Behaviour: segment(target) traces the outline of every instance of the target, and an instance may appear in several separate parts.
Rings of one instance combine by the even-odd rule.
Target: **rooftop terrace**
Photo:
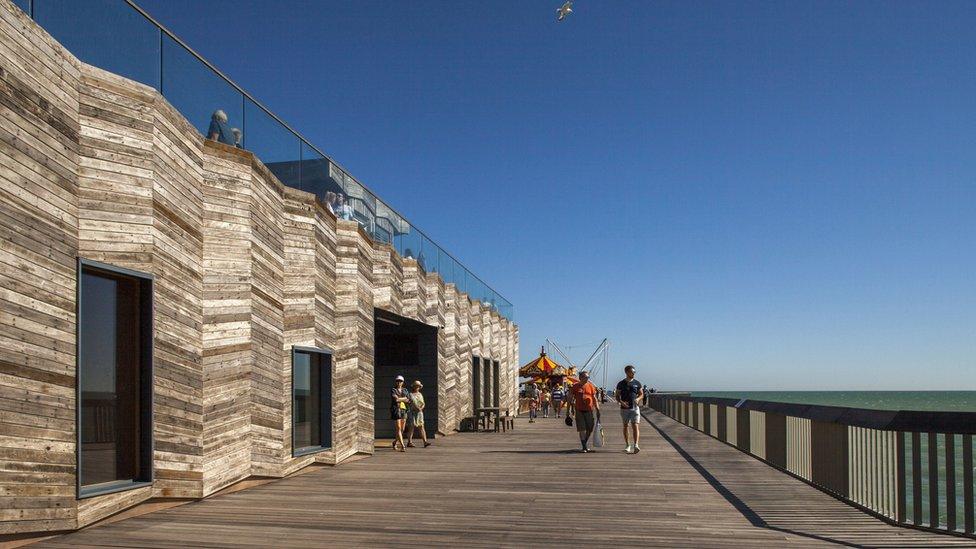
[[[519,419],[516,430],[505,434],[470,433],[439,439],[433,447],[400,454],[383,447],[374,458],[337,467],[325,467],[303,475],[51,539],[38,547],[76,547],[80,545],[110,545],[168,547],[205,546],[457,546],[480,547],[551,545],[565,542],[577,546],[748,547],[812,547],[835,546],[908,547],[976,546],[973,540],[893,526],[862,512],[709,436],[653,411],[642,430],[642,453],[635,455],[622,454],[619,417],[606,413],[609,447],[590,454],[577,454],[575,431],[554,418],[531,424]]]
[[[344,206],[334,206],[339,217],[356,221],[374,240],[391,244],[402,257],[416,259],[425,272],[437,272],[446,283],[453,283],[460,291],[498,311],[504,317],[514,321],[514,306],[474,273],[322,151],[130,0],[100,0],[92,2],[65,2],[58,0],[13,0],[16,4],[82,61],[155,88],[205,136],[209,137],[213,114],[219,110],[226,114],[226,125],[239,132],[238,146],[252,152],[285,184],[314,194],[333,209],[332,196],[340,194],[344,196]],[[219,139],[234,146],[233,139]]]

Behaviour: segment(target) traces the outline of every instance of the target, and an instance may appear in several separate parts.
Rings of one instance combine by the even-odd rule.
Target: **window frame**
[[[333,446],[334,422],[332,417],[334,412],[333,391],[333,380],[335,367],[333,350],[326,347],[314,347],[293,345],[291,349],[291,392],[290,396],[291,406],[291,441],[292,457],[299,457],[331,450]],[[295,358],[298,353],[325,355],[329,356],[328,379],[328,412],[329,418],[328,439],[328,445],[303,447],[299,449],[296,445],[295,412]],[[320,418],[323,413],[320,409]]]
[[[153,383],[154,379],[155,305],[155,276],[151,274],[88,259],[77,257],[76,281],[75,374],[75,412],[76,444],[75,455],[76,499],[83,499],[151,486],[154,481],[154,461],[155,439],[153,435],[154,391]],[[140,431],[139,441],[140,449],[140,479],[118,480],[86,486],[82,484],[82,417],[81,318],[83,310],[82,289],[83,274],[87,271],[99,271],[111,275],[118,275],[136,279],[140,285],[140,337],[148,338],[149,344],[140,346]]]

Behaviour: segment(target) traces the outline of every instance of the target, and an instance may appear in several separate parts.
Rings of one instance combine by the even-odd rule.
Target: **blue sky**
[[[259,2],[140,0],[141,5],[431,235],[517,306],[524,363],[548,336],[568,345],[612,338],[612,367],[635,362],[644,381],[668,389],[976,389],[976,107],[976,48],[972,32],[976,2],[734,2],[577,0],[575,14],[563,24],[553,21],[558,1]]]

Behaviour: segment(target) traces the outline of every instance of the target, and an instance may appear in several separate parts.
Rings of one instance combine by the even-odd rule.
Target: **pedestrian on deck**
[[[394,386],[391,392],[391,418],[395,423],[395,438],[393,442],[393,447],[396,451],[405,452],[405,445],[403,439],[403,432],[408,413],[408,404],[410,400],[408,393],[404,386],[404,377],[398,374],[395,379]]]
[[[629,454],[635,454],[640,451],[639,441],[640,404],[643,393],[642,384],[635,379],[636,368],[632,365],[626,365],[625,370],[626,377],[617,384],[615,392],[615,398],[619,404],[621,417],[623,421],[623,430],[626,447],[625,452]],[[633,441],[631,444],[630,433],[632,429]]]
[[[550,391],[548,387],[543,387],[540,397],[543,415],[544,418],[548,418],[551,406],[551,402],[552,396]]]
[[[529,407],[529,422],[533,423],[537,417],[538,413],[539,401],[540,396],[538,388],[533,381],[526,385],[525,394],[525,398],[527,399]]]
[[[587,453],[591,451],[588,447],[588,441],[593,432],[600,411],[596,388],[589,380],[589,372],[580,372],[580,382],[572,386],[570,390],[569,402],[570,408],[575,411],[575,422],[579,435],[582,453]]]
[[[416,380],[412,383],[410,392],[408,393],[409,403],[407,419],[407,447],[416,447],[412,442],[415,429],[419,430],[425,448],[431,445],[428,440],[425,428],[423,411],[425,407],[425,402],[421,390],[423,386],[419,380]]]
[[[560,418],[562,413],[563,403],[564,403],[565,393],[561,385],[557,385],[552,392],[552,403],[554,410],[556,418]]]

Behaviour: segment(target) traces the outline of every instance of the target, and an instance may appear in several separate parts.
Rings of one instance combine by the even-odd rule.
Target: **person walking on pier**
[[[415,429],[419,430],[424,448],[430,446],[425,429],[423,411],[425,407],[425,401],[421,390],[423,386],[419,380],[416,380],[412,383],[411,390],[408,394],[409,403],[409,407],[407,419],[407,447],[415,447],[412,441]]]
[[[543,415],[544,418],[548,418],[551,404],[551,394],[548,387],[543,387],[540,397]]]
[[[404,385],[404,377],[398,374],[395,379],[395,383],[391,393],[391,418],[395,423],[395,439],[393,442],[393,448],[398,451],[404,452],[406,447],[403,440],[403,432],[408,412],[408,403],[410,399]]]
[[[575,409],[575,421],[579,435],[582,453],[589,453],[588,442],[596,423],[596,418],[599,414],[599,401],[597,397],[597,389],[589,380],[589,372],[580,372],[580,382],[570,388],[569,403],[566,414]]]
[[[525,397],[528,401],[529,409],[529,422],[533,423],[537,417],[538,413],[539,398],[540,397],[538,388],[533,381],[526,385],[525,393]]]
[[[625,452],[629,454],[635,454],[640,451],[639,444],[640,405],[643,394],[642,384],[635,379],[636,368],[632,365],[628,365],[624,368],[626,377],[618,383],[615,392],[615,398],[620,406],[620,412],[623,423],[623,431],[626,447]],[[629,442],[631,431],[633,436],[633,443]]]
[[[561,385],[557,385],[553,390],[551,395],[552,401],[552,405],[554,409],[555,417],[560,419],[562,412],[563,405],[564,403],[565,393]]]

